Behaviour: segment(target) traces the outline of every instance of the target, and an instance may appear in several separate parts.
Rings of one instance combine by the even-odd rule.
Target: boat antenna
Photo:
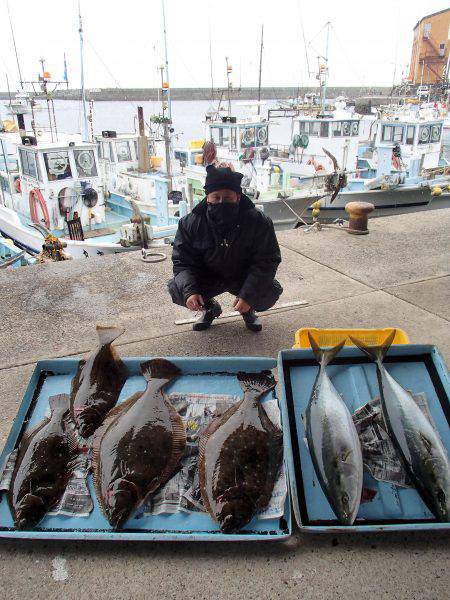
[[[165,70],[167,89],[168,113],[168,117],[171,121],[171,97],[169,79],[168,55],[167,46],[167,35],[165,15],[165,4],[164,0],[162,0],[162,5],[163,27],[164,35],[165,57]]]
[[[83,30],[81,12],[81,0],[78,0],[79,24],[80,52],[80,59],[81,81],[81,95],[83,114],[82,133],[82,137],[83,141],[89,141],[89,134],[88,121],[86,99],[85,91],[84,72],[84,64],[83,41]]]
[[[23,80],[20,65],[17,48],[12,20],[10,12],[9,1],[7,0],[6,4],[7,6],[8,13],[11,31],[14,48],[17,65],[20,83],[21,88],[23,91]]]
[[[11,93],[10,89],[9,82],[8,74],[6,73],[5,72],[7,88],[9,100],[9,104],[11,108],[12,102]]]
[[[258,109],[257,114],[260,115],[260,111],[261,107],[260,105],[261,97],[261,83],[262,69],[263,47],[264,23],[261,26],[261,40],[260,51],[259,72],[258,94]]]
[[[321,103],[322,114],[325,110],[326,90],[327,86],[328,64],[329,39],[329,36],[331,23],[328,21],[326,25],[327,29],[326,46],[326,50],[324,59],[325,59],[324,77],[323,84],[321,90],[322,94]]]

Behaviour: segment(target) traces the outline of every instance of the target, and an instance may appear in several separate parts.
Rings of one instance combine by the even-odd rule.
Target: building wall
[[[423,18],[414,29],[414,35],[410,66],[410,70],[409,79],[415,84],[431,84],[440,82],[445,72],[447,62],[449,54],[450,22],[450,8],[446,10]]]

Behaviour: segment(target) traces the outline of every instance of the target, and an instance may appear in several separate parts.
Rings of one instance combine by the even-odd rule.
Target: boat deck
[[[174,320],[187,317],[187,310],[171,304],[165,287],[172,270],[170,260],[150,265],[141,262],[139,252],[31,267],[0,272],[0,300],[2,307],[2,342],[0,352],[1,441],[5,441],[37,359],[81,355],[96,345],[94,326],[98,323],[122,323],[127,332],[116,341],[122,356],[191,355],[247,355],[276,356],[279,349],[293,346],[295,329],[304,326],[329,327],[374,327],[397,326],[405,329],[413,343],[435,343],[450,364],[450,264],[447,257],[450,243],[450,208],[370,220],[369,236],[354,236],[332,229],[306,234],[301,230],[278,233],[283,259],[278,276],[285,289],[281,301],[306,300],[310,304],[262,316],[264,331],[256,335],[244,329],[240,318],[228,318],[207,331],[193,334],[189,325],[175,326]],[[391,534],[381,533],[366,535],[332,534],[297,534],[286,543],[213,543],[137,543],[133,544],[1,541],[0,579],[5,598],[69,598],[94,597],[98,599],[156,597],[235,599],[239,598],[353,598],[365,592],[380,598],[442,598],[448,596],[448,534],[432,532]],[[53,570],[62,564],[68,577],[59,582]],[[222,306],[229,311],[232,298],[226,297]]]

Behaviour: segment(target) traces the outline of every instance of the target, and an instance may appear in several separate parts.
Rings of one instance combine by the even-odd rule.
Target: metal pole
[[[168,129],[168,125],[165,121],[163,124],[164,135],[165,149],[166,167],[168,182],[168,189],[170,193],[173,189],[172,176],[171,168],[170,145],[170,138]]]
[[[81,4],[80,0],[78,0],[79,22],[80,53],[81,86],[81,94],[83,113],[82,133],[82,137],[83,141],[89,141],[89,133],[86,100],[85,93],[84,70],[83,37],[83,32],[81,12]]]
[[[261,41],[260,52],[259,73],[258,94],[258,110],[257,114],[260,115],[260,111],[261,91],[261,82],[262,68],[263,46],[263,42],[264,26],[262,23],[261,30]]]
[[[168,58],[167,45],[167,36],[165,16],[165,4],[164,0],[162,0],[162,5],[163,25],[164,35],[165,57],[165,64],[166,78],[166,82],[168,86],[167,90],[168,110],[168,117],[171,121],[171,96],[169,78]]]
[[[329,34],[330,28],[331,23],[329,21],[327,24],[326,52],[325,59],[325,67],[324,82],[323,86],[322,107],[322,112],[324,112],[325,108],[326,91],[327,85],[328,63],[329,38]]]
[[[227,68],[227,82],[228,102],[228,116],[231,116],[231,106],[230,87],[230,67],[228,61],[228,57],[225,57]]]

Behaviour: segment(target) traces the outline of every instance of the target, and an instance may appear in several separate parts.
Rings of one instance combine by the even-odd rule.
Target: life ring
[[[50,219],[48,209],[44,198],[41,192],[38,188],[35,188],[30,191],[29,196],[29,200],[30,214],[31,218],[34,223],[40,223],[37,210],[37,205],[39,204],[41,210],[44,218],[44,223],[48,230],[50,227]]]
[[[22,188],[21,187],[21,180],[20,178],[16,178],[14,182],[14,188],[17,193],[21,193]]]

